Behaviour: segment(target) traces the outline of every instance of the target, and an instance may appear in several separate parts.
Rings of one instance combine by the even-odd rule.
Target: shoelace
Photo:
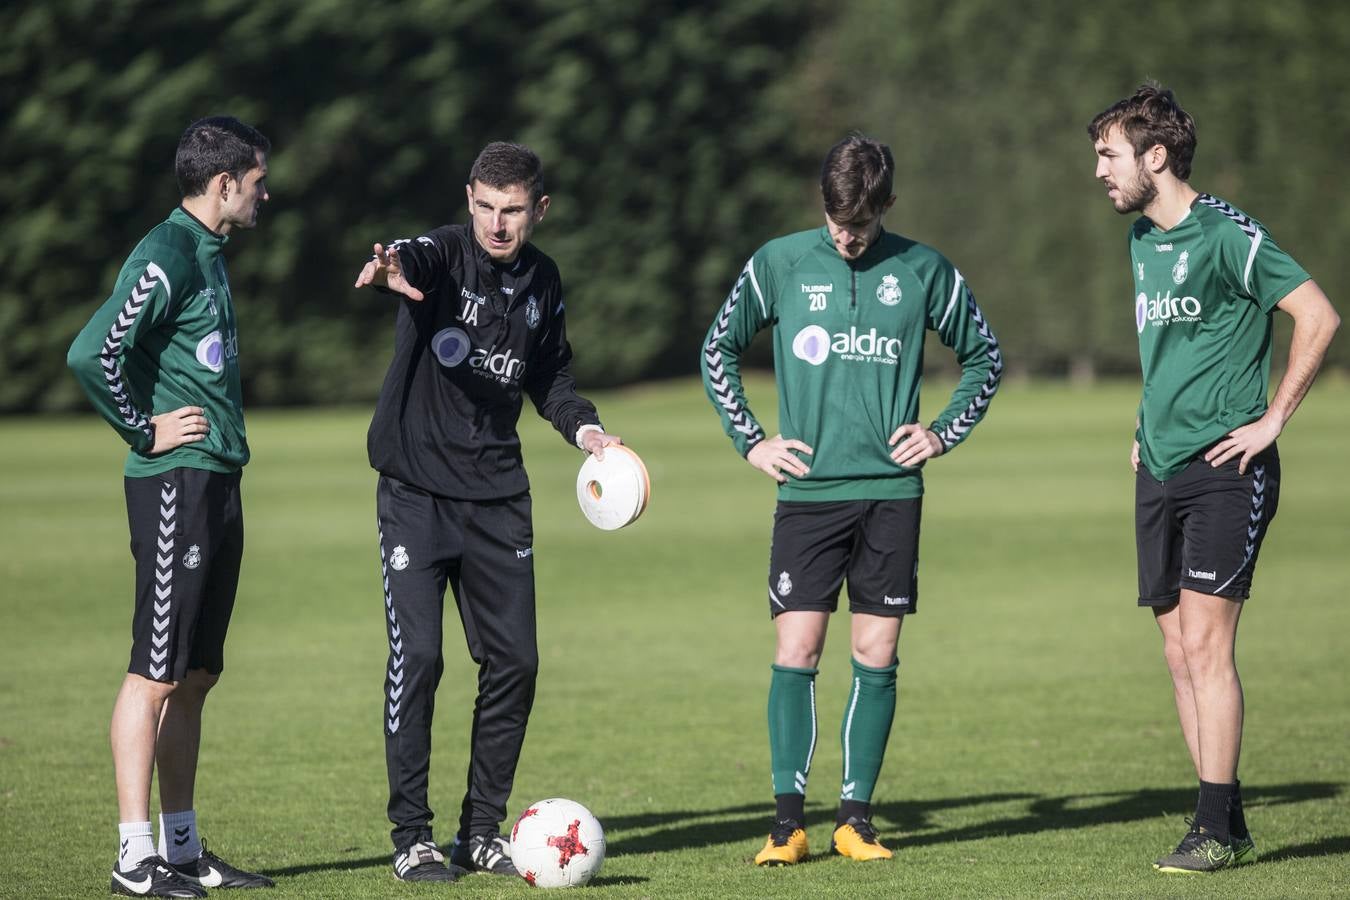
[[[498,862],[507,856],[497,845],[505,843],[501,836],[482,839],[477,850],[473,855],[475,863],[482,868],[494,868]]]
[[[877,836],[875,831],[870,822],[863,820],[851,819],[849,823],[864,843],[871,844],[877,843]]]
[[[1179,844],[1174,852],[1179,854],[1192,852],[1212,836],[1200,829],[1196,824],[1193,818],[1188,817],[1184,820],[1188,827],[1188,831]]]
[[[793,820],[789,819],[785,819],[777,821],[771,832],[771,839],[775,846],[782,846],[788,843],[794,833],[801,828],[800,824]]]

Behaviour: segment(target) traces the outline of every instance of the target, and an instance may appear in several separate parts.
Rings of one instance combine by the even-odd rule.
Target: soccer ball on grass
[[[512,828],[510,841],[512,861],[523,878],[533,886],[549,888],[585,885],[600,870],[605,854],[605,837],[600,823],[583,805],[567,799],[555,798],[532,804],[520,815]]]

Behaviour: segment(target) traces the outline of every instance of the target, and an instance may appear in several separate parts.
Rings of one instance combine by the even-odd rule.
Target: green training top
[[[114,290],[74,340],[66,361],[97,410],[131,446],[125,467],[127,477],[148,476],[180,466],[229,473],[237,470],[249,460],[243,417],[236,322],[221,249],[228,237],[212,232],[180,206],[142,239],[121,268]],[[186,406],[201,406],[211,429],[205,439],[155,456],[147,455],[154,442],[150,417]]]
[[[1272,338],[1273,307],[1310,276],[1270,238],[1263,225],[1220,199],[1202,193],[1193,203],[1187,216],[1167,232],[1143,216],[1132,227],[1129,244],[1136,290],[1135,311],[1143,379],[1138,431],[1141,461],[1158,481],[1168,480],[1231,430],[1260,418],[1266,411]]]
[[[781,435],[803,441],[814,450],[814,456],[802,456],[811,471],[803,478],[791,477],[779,488],[779,499],[813,501],[914,498],[923,495],[921,467],[899,467],[890,457],[889,438],[897,427],[918,421],[925,330],[934,330],[959,359],[963,374],[949,404],[929,427],[950,451],[983,416],[998,386],[1003,366],[998,343],[959,272],[936,250],[885,230],[859,259],[851,263],[841,258],[825,227],[774,239],[757,251],[747,263],[704,340],[701,365],[705,387],[736,447],[743,456],[766,436],[747,404],[739,369],[740,356],[758,330],[772,325]]]

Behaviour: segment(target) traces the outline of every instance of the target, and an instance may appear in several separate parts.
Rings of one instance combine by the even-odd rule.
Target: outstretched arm
[[[383,287],[403,295],[414,301],[424,300],[424,293],[407,281],[397,247],[391,246],[387,248],[377,242],[373,247],[373,257],[365,265],[353,285],[358,288],[368,285]]]
[[[1285,296],[1276,306],[1291,316],[1294,324],[1287,367],[1268,410],[1260,419],[1235,429],[1205,454],[1206,461],[1216,468],[1240,453],[1239,472],[1244,474],[1250,460],[1274,442],[1309,390],[1319,370],[1330,342],[1340,324],[1340,318],[1324,293],[1310,278]]]

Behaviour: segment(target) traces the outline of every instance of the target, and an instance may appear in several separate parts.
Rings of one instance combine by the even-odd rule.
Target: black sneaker
[[[209,851],[206,841],[202,840],[202,853],[196,860],[170,865],[186,880],[203,887],[214,888],[270,888],[275,886],[274,882],[265,876],[240,870]]]
[[[122,870],[116,864],[112,870],[111,893],[120,895],[146,897],[205,898],[208,894],[202,887],[186,880],[160,856],[152,855],[145,858],[132,870]]]
[[[1214,835],[1187,819],[1190,830],[1172,853],[1154,862],[1154,868],[1160,872],[1175,873],[1200,873],[1216,871],[1230,866],[1234,859],[1234,851],[1230,845],[1219,841]]]
[[[446,866],[444,856],[434,842],[429,840],[414,844],[406,849],[395,853],[393,860],[393,870],[396,878],[406,881],[422,881],[455,882],[463,870],[458,867]]]
[[[518,876],[518,872],[511,859],[509,843],[503,835],[488,833],[472,835],[466,842],[456,838],[452,848],[451,862],[469,871],[482,871],[497,875]]]

